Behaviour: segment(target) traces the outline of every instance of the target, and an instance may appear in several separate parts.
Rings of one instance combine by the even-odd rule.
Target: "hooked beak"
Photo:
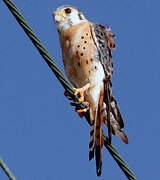
[[[53,16],[53,17],[56,23],[57,23],[64,20],[66,18],[61,14],[56,14],[54,11]]]

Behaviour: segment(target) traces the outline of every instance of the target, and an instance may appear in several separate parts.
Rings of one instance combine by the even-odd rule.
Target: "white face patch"
[[[85,21],[87,21],[84,17],[84,14],[83,17],[84,19],[80,18],[79,13],[80,13],[79,10],[73,7],[61,7],[59,8],[54,12],[53,17],[56,23],[57,28],[60,32],[62,29],[65,30],[74,25],[81,23]],[[64,13],[66,8],[70,8],[71,9],[71,13],[69,14]]]

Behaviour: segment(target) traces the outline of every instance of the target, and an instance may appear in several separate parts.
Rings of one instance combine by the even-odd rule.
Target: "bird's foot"
[[[89,109],[89,103],[87,102],[71,102],[70,104],[73,106],[75,106],[75,113],[76,111],[81,119],[84,115],[84,113],[86,113]],[[81,109],[81,104],[85,105],[85,108],[83,109]]]
[[[77,106],[75,109],[75,113],[76,111],[81,119],[84,115],[84,113],[86,113],[88,111],[89,107],[89,103],[87,102],[82,102],[82,103],[87,107],[83,109],[79,109]],[[80,102],[80,103],[81,103],[81,102]]]
[[[87,83],[86,85],[81,88],[77,88],[79,89],[74,88],[74,95],[77,96],[78,94],[79,98],[78,100],[81,104],[82,103],[88,108],[80,109],[79,110],[78,105],[75,109],[75,110],[78,114],[80,117],[81,119],[83,117],[85,112],[87,112],[89,105],[89,103],[84,101],[84,92],[90,87],[90,83]]]
[[[84,102],[84,92],[90,87],[90,83],[87,83],[86,85],[81,88],[73,88],[74,90],[74,95],[77,96],[78,94],[79,98],[79,102]]]
[[[76,96],[78,95],[79,97],[78,102],[71,102],[70,104],[73,106],[75,106],[75,110],[78,114],[80,117],[81,119],[84,115],[84,113],[86,113],[88,111],[89,107],[89,103],[85,101],[84,100],[84,92],[90,87],[90,83],[87,83],[86,85],[81,88],[75,89],[77,88],[73,88],[74,90],[74,95]],[[73,100],[72,99],[68,92],[66,91],[65,90],[64,94],[69,100]],[[87,107],[83,109],[82,109],[80,105],[81,105],[81,103]]]

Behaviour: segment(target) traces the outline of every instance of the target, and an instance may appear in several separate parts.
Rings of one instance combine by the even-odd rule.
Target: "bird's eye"
[[[70,14],[71,13],[71,9],[69,8],[67,8],[63,11],[67,14]]]

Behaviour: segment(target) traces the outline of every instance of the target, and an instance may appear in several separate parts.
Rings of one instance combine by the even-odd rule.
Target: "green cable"
[[[16,179],[10,171],[2,159],[0,157],[0,166],[6,174],[10,180],[16,180]]]
[[[74,92],[73,89],[60,70],[54,61],[51,57],[48,52],[44,47],[41,42],[37,37],[33,31],[29,26],[22,15],[21,14],[13,3],[9,0],[3,0],[6,5],[23,29],[27,35],[33,43],[39,52],[53,72],[64,88],[69,94],[71,96],[72,100],[76,102],[78,101],[78,97],[75,97],[73,93]],[[130,169],[129,169],[127,165],[122,159],[119,154],[116,150],[112,145],[108,143],[108,139],[104,134],[104,144],[105,146],[119,166],[129,180],[136,180],[136,178]],[[87,113],[85,116],[88,123],[89,123],[89,116]],[[85,106],[82,102],[79,107],[83,109]]]

